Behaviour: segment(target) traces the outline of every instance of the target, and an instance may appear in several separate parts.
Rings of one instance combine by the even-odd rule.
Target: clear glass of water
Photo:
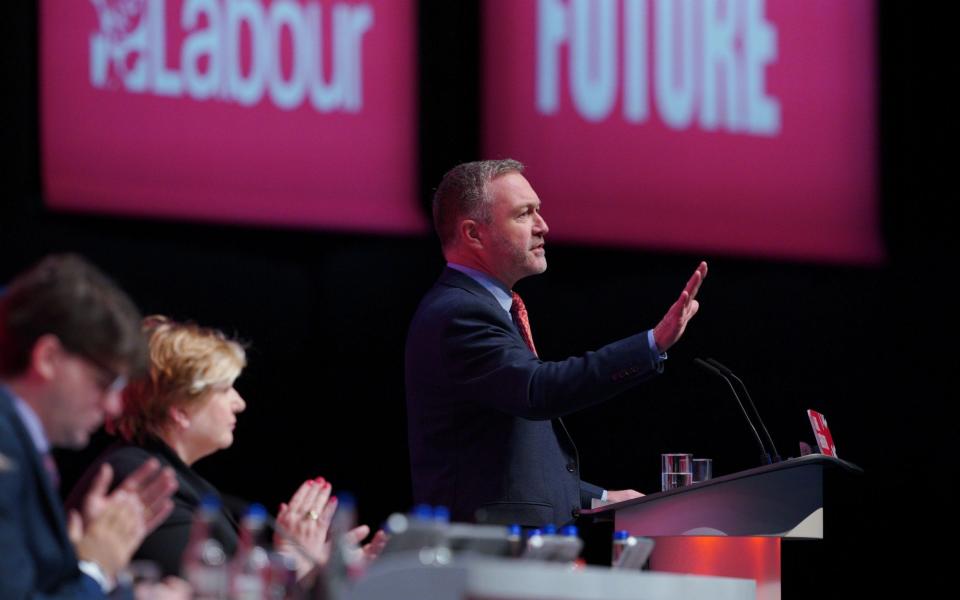
[[[694,484],[712,479],[712,459],[706,458],[694,458],[692,461],[692,480]]]
[[[661,487],[662,491],[666,491],[693,484],[692,455],[688,453],[665,453],[661,455]]]

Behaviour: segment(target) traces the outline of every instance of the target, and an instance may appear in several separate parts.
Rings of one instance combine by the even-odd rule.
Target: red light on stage
[[[658,537],[650,566],[654,570],[691,573],[705,575],[723,575],[730,576],[734,572],[740,573],[742,577],[755,579],[770,571],[772,565],[779,571],[780,557],[780,538],[750,537],[708,537],[684,536],[682,537]]]
[[[650,560],[651,571],[658,571],[713,576],[735,577],[756,580],[758,598],[766,597],[765,586],[779,590],[781,578],[780,567],[780,537],[711,537],[677,536],[673,537],[657,537],[655,549]]]

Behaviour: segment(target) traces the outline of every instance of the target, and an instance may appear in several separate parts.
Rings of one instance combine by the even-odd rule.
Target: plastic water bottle
[[[523,548],[523,544],[521,535],[523,530],[519,524],[513,524],[508,527],[507,540],[508,538],[509,556],[513,557],[517,557],[521,555]]]
[[[442,527],[450,524],[450,511],[446,506],[438,505],[433,508],[433,520]]]
[[[271,578],[271,562],[267,550],[261,545],[267,517],[266,509],[261,504],[251,504],[241,521],[238,549],[231,563],[230,574],[231,599],[236,600],[262,600],[266,597]]]
[[[329,560],[324,571],[325,598],[342,598],[346,593],[352,581],[359,577],[362,571],[362,553],[357,544],[345,535],[356,526],[357,516],[356,502],[350,493],[341,492],[337,497],[338,503],[330,527],[331,552]]]
[[[530,532],[522,556],[528,559],[562,562],[572,562],[578,557],[583,544],[577,534],[576,526],[565,526],[559,535],[554,525],[546,525],[543,530],[535,529]]]
[[[623,569],[642,569],[653,550],[655,542],[650,538],[630,536],[626,531],[619,531],[615,534],[614,545],[614,555],[612,563],[612,568]]]
[[[521,556],[525,559],[538,560],[545,560],[549,550],[546,546],[546,540],[541,529],[533,529],[528,532],[525,546]]]
[[[270,564],[270,583],[267,590],[266,597],[270,600],[286,600],[293,597],[298,591],[298,577],[296,560],[288,554],[273,551],[269,553]]]
[[[388,517],[385,530],[390,534],[390,539],[384,551],[386,553],[409,552],[414,553],[423,565],[439,565],[448,564],[452,559],[450,511],[443,505],[433,506],[426,504],[420,504],[413,507],[407,514],[395,513]]]
[[[562,528],[559,535],[556,540],[556,548],[552,558],[556,561],[573,563],[579,556],[583,546],[583,541],[579,538],[577,527],[573,525],[567,525]]]
[[[228,585],[226,558],[222,545],[212,535],[211,530],[220,510],[220,499],[214,495],[206,495],[202,500],[200,505],[194,514],[189,540],[183,555],[182,573],[193,589],[194,598],[198,600],[222,600],[227,597]]]
[[[434,511],[433,507],[427,504],[418,504],[413,507],[410,514],[410,518],[415,521],[423,521],[425,522],[434,520]]]
[[[434,523],[436,527],[436,538],[433,556],[434,563],[438,565],[446,565],[451,563],[453,559],[453,551],[451,547],[450,532],[450,511],[445,505],[438,505],[434,507]]]
[[[612,555],[611,565],[616,565],[618,564],[623,553],[624,547],[626,546],[629,533],[627,530],[619,530],[614,532],[613,536]]]

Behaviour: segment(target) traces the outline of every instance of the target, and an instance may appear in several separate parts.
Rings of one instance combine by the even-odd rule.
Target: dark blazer
[[[169,446],[159,439],[149,437],[142,446],[120,441],[108,448],[87,471],[71,492],[66,505],[74,506],[80,502],[103,461],[109,463],[114,471],[113,486],[117,485],[151,457],[157,458],[163,466],[171,466],[175,471],[179,486],[173,497],[174,508],[170,516],[153,532],[148,536],[134,555],[134,559],[157,561],[165,575],[179,575],[183,554],[188,543],[194,511],[198,508],[204,495],[209,494],[220,495],[215,487],[186,465]],[[238,540],[239,523],[225,506],[213,528],[213,536],[219,540],[228,556],[235,552]]]
[[[64,508],[53,487],[39,455],[8,394],[0,386],[0,598],[7,599],[99,599],[105,597],[97,582],[79,570],[77,557],[66,532]]]
[[[568,523],[603,490],[580,480],[577,452],[559,417],[603,401],[662,370],[660,358],[649,348],[646,331],[611,344],[594,352],[560,361],[542,361],[528,349],[510,316],[483,286],[460,272],[447,268],[420,304],[412,322],[406,344],[405,365],[409,444],[415,501],[450,507],[452,519],[537,526]]]

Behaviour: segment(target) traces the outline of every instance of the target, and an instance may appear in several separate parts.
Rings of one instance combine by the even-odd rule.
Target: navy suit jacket
[[[11,399],[0,386],[0,599],[88,599],[105,597],[98,583],[80,571],[76,555],[65,528],[65,514],[59,498],[51,485],[41,459]]]
[[[450,507],[452,519],[533,526],[568,523],[603,490],[580,480],[577,451],[559,417],[603,401],[660,371],[662,363],[649,347],[646,331],[581,356],[559,361],[542,361],[528,349],[510,316],[484,287],[463,273],[447,268],[420,304],[412,322],[406,343],[405,365],[409,444],[415,501]]]

